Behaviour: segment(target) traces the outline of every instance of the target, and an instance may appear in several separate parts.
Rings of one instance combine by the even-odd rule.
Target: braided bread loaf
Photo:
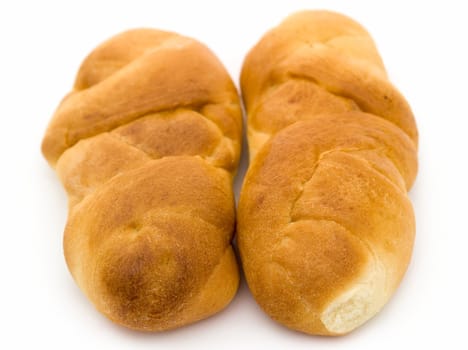
[[[231,245],[235,214],[232,181],[239,159],[242,121],[238,97],[234,86],[223,66],[206,47],[194,40],[171,33],[154,30],[144,29],[129,31],[116,36],[95,49],[84,61],[78,73],[73,91],[60,104],[46,132],[42,146],[43,154],[56,170],[69,196],[69,216],[64,235],[64,248],[67,264],[76,282],[98,309],[113,321],[134,329],[150,331],[160,331],[184,325],[209,316],[226,306],[235,294],[238,284],[238,271]]]
[[[248,133],[251,161],[241,194],[238,212],[238,239],[242,262],[250,289],[261,307],[274,319],[293,329],[313,334],[336,335],[349,332],[376,314],[388,300],[400,282],[409,263],[414,239],[415,223],[412,207],[407,195],[417,173],[417,130],[410,107],[398,91],[389,83],[381,60],[370,36],[359,24],[339,14],[321,11],[296,13],[266,34],[247,56],[242,70],[241,85],[248,116]]]

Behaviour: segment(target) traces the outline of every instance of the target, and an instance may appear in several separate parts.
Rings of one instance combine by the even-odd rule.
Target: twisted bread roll
[[[81,65],[73,90],[60,104],[48,128],[42,144],[43,154],[56,170],[69,196],[69,216],[64,235],[64,249],[68,267],[79,286],[99,310],[112,320],[127,327],[148,331],[160,331],[184,325],[209,316],[225,307],[235,294],[238,284],[238,271],[231,245],[234,226],[234,202],[231,183],[239,159],[241,130],[241,113],[236,90],[223,66],[205,46],[191,39],[171,33],[154,30],[132,30],[116,36],[95,49]]]
[[[247,56],[242,70],[241,85],[248,116],[248,129],[251,163],[242,189],[238,211],[238,241],[244,269],[250,289],[261,307],[274,319],[293,329],[313,334],[336,335],[349,332],[376,314],[388,300],[397,287],[410,261],[415,229],[413,210],[407,195],[417,173],[417,131],[410,107],[398,91],[388,81],[382,62],[369,35],[360,25],[348,18],[335,13],[318,11],[295,14],[266,34]]]

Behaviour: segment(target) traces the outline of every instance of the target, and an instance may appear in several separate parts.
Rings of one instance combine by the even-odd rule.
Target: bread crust
[[[407,194],[413,183],[417,172],[417,128],[410,108],[404,97],[389,83],[381,60],[370,36],[359,24],[342,15],[325,11],[305,11],[292,15],[265,35],[246,57],[241,74],[241,85],[248,116],[248,133],[251,162],[242,188],[238,210],[238,241],[243,266],[250,289],[260,306],[274,319],[290,328],[311,334],[336,335],[348,333],[376,314],[388,300],[402,279],[410,260],[414,238],[415,224],[413,210]]]
[[[172,33],[149,29],[138,29],[122,33],[101,44],[82,63],[73,89],[60,104],[49,125],[42,144],[43,155],[56,170],[69,196],[69,215],[64,234],[64,252],[69,269],[79,286],[100,312],[118,324],[141,331],[161,331],[185,325],[207,317],[223,309],[233,297],[237,289],[239,279],[236,261],[231,246],[235,215],[232,181],[239,160],[242,122],[237,92],[227,72],[211,51],[195,40]]]

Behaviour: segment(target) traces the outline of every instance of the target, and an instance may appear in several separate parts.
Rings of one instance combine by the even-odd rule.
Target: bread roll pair
[[[250,164],[241,193],[237,219],[238,246],[247,281],[256,301],[274,319],[288,327],[311,334],[336,335],[348,333],[376,314],[388,300],[403,277],[411,256],[415,228],[413,211],[407,195],[417,173],[417,131],[410,107],[398,91],[391,85],[371,37],[359,24],[344,16],[322,10],[297,13],[266,34],[246,57],[241,76],[242,95],[247,112]],[[63,100],[52,119],[43,142],[43,153],[57,172],[69,196],[69,215],[64,238],[65,255],[70,271],[81,288],[98,309],[115,322],[137,330],[158,331],[173,328],[205,318],[225,307],[236,293],[239,277],[231,243],[235,222],[232,180],[239,159],[242,121],[236,90],[224,68],[208,49],[196,41],[172,33],[150,30],[135,30],[118,35],[95,49],[82,64],[73,91]]]

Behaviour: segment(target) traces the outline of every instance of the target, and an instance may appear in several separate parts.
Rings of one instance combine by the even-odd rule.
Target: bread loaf
[[[363,27],[343,15],[322,11],[308,11],[294,14],[264,36],[246,57],[241,74],[242,93],[248,115],[248,137],[251,161],[242,189],[238,211],[238,241],[243,266],[250,289],[260,306],[275,320],[293,329],[312,334],[337,335],[350,332],[376,314],[389,299],[401,281],[410,260],[415,232],[415,219],[407,193],[414,181],[417,170],[417,128],[409,105],[388,79],[381,59],[370,36]]]
[[[43,153],[60,178],[69,196],[69,215],[64,234],[64,252],[69,269],[77,283],[98,310],[117,323],[137,330],[160,331],[177,327],[208,317],[225,307],[233,297],[238,287],[238,270],[231,245],[235,215],[232,180],[239,159],[242,121],[236,89],[223,66],[207,48],[194,40],[172,33],[147,29],[123,32],[100,45],[82,63],[73,89],[60,104],[47,129],[42,146]]]

